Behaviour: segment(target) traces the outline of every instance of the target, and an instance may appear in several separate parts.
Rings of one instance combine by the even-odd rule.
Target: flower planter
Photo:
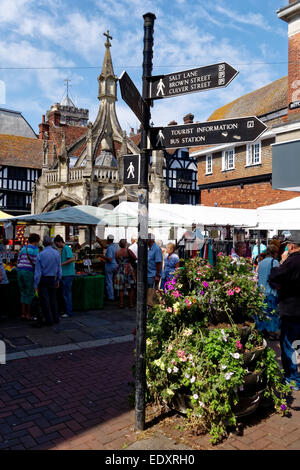
[[[260,372],[251,372],[247,374],[244,379],[244,387],[253,387],[258,385],[262,377],[262,373]]]
[[[249,364],[257,360],[261,355],[267,346],[267,343],[265,339],[263,339],[263,345],[253,349],[252,351],[247,352],[243,353],[243,360],[245,365]]]
[[[265,389],[264,389],[257,392],[251,396],[240,396],[238,405],[234,408],[234,412],[236,417],[243,417],[251,414],[255,411],[256,411],[260,404],[261,400],[262,400]]]
[[[192,407],[191,404],[190,398],[188,395],[178,392],[174,395],[174,396],[172,400],[172,405],[175,410],[181,413],[182,413],[186,414],[187,410],[188,409]]]

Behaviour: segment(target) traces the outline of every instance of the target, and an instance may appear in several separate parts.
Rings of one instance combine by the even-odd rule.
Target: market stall
[[[259,229],[274,230],[300,230],[300,196],[295,198],[275,204],[261,207],[257,208],[257,226]]]
[[[102,220],[109,210],[88,206],[77,206],[69,208],[63,209],[47,213],[3,218],[0,222],[9,222],[15,224],[22,222],[30,226],[41,225],[48,226],[57,225],[78,225],[88,227],[90,234],[90,241],[82,246],[74,247],[74,256],[76,260],[76,274],[73,285],[73,306],[74,310],[85,310],[103,308],[104,296],[104,262],[101,256],[104,250],[100,248],[94,250],[92,244],[92,231]],[[16,269],[17,255],[14,251],[7,250],[4,259],[10,283],[7,292],[7,309],[12,316],[16,314],[20,311],[19,300],[19,294]]]

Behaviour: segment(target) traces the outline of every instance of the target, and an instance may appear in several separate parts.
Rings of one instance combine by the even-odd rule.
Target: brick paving
[[[30,358],[10,361],[5,365],[0,365],[0,449],[117,449],[122,447],[123,443],[134,441],[136,436],[133,430],[134,412],[130,407],[128,396],[132,389],[127,382],[132,381],[131,371],[134,343],[133,341],[94,348]]]

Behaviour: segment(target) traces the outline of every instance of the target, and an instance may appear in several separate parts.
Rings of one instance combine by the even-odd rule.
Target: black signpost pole
[[[149,192],[148,183],[148,169],[150,152],[149,148],[148,137],[150,125],[150,111],[148,101],[143,108],[143,128],[141,138],[141,158],[140,181],[138,192],[138,256],[137,279],[137,304],[136,327],[136,380],[135,384],[136,390],[135,421],[135,426],[136,430],[144,430],[145,426],[145,403],[146,381],[146,328],[147,306],[147,273],[148,241],[148,196]],[[147,13],[143,15],[144,21],[144,39],[143,62],[143,89],[142,98],[145,100],[148,96],[148,91],[149,83],[146,78],[152,75],[153,41],[154,22],[156,18],[153,13]]]

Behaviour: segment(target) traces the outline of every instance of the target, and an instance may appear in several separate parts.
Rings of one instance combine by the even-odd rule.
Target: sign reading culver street
[[[246,117],[244,118],[235,118],[226,120],[214,121],[209,121],[202,123],[189,124],[164,127],[156,127],[150,129],[150,138],[152,149],[173,148],[178,148],[191,147],[205,145],[213,145],[238,142],[248,142],[255,141],[268,127],[256,117]]]
[[[228,64],[224,62],[223,63],[215,64],[198,68],[166,75],[156,76],[148,78],[149,82],[149,99],[153,100],[166,98],[184,94],[203,91],[227,86],[237,75],[238,71]]]

